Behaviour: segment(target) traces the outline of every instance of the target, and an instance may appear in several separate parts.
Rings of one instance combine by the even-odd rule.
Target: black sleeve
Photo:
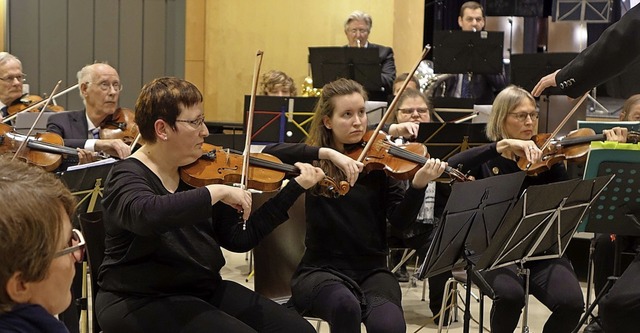
[[[391,94],[392,92],[393,83],[396,77],[396,70],[393,50],[389,47],[380,46],[381,50],[381,76],[382,84],[386,91]]]
[[[573,98],[577,98],[592,88],[621,73],[626,67],[640,59],[640,6],[636,6],[631,9],[616,23],[612,25],[604,31],[598,40],[583,51],[572,61],[559,71],[556,76],[556,83],[564,93]]]
[[[47,128],[46,132],[54,133],[60,135],[63,139],[65,146],[75,148],[84,148],[87,138],[69,138],[70,134],[65,132],[65,128],[69,129],[73,127],[69,120],[70,118],[62,114],[57,115],[53,114],[48,119]]]
[[[479,175],[479,171],[482,164],[500,155],[496,150],[497,143],[496,142],[468,149],[453,156],[447,161],[450,166],[457,168],[461,165],[460,171],[464,173],[470,172],[469,174],[477,178]]]
[[[310,163],[319,159],[319,153],[320,147],[312,146],[302,143],[278,143],[266,146],[262,152],[264,153],[273,155],[280,159],[283,163],[290,164],[297,162],[301,162]]]

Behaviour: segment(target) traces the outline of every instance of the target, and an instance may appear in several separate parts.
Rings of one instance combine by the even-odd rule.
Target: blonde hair
[[[528,100],[535,105],[535,99],[528,91],[514,85],[510,85],[500,92],[496,97],[493,103],[490,117],[486,126],[486,134],[489,139],[493,141],[497,141],[509,138],[505,125],[506,118],[523,100]]]
[[[629,120],[629,116],[631,112],[631,109],[636,105],[640,103],[640,94],[636,94],[631,96],[625,101],[620,116],[620,120],[624,121]]]
[[[294,80],[285,73],[281,71],[271,70],[262,75],[261,84],[261,93],[264,95],[268,95],[268,92],[274,90],[275,86],[280,85],[284,87],[288,87],[290,92],[290,96],[296,96],[297,92],[295,85]]]
[[[26,282],[36,282],[45,279],[49,268],[55,256],[62,233],[63,227],[61,208],[70,216],[74,213],[76,201],[70,192],[59,179],[52,174],[38,167],[28,165],[21,161],[12,161],[6,157],[0,159],[0,169],[3,173],[0,177],[0,192],[5,200],[0,200],[0,264],[0,313],[10,311],[15,304],[6,291],[7,282],[17,272],[21,272],[21,279]]]

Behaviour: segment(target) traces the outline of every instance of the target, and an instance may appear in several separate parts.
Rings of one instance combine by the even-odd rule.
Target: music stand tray
[[[73,195],[78,198],[78,202],[76,206],[76,213],[90,212],[102,210],[101,201],[102,193],[106,179],[114,164],[99,164],[93,167],[89,167],[61,173],[60,178],[63,183],[67,186]]]
[[[512,54],[510,64],[511,72],[510,76],[512,84],[519,86],[530,92],[541,78],[563,67],[576,57],[578,53],[535,53],[533,54]],[[550,87],[544,90],[543,95],[566,95],[559,87]]]
[[[434,49],[433,53],[434,69],[436,73],[445,73],[460,74],[464,73],[487,74],[495,74],[502,73],[503,69],[503,50],[504,32],[498,32],[478,31],[480,32],[445,30],[434,31]]]
[[[640,236],[640,172],[637,167],[640,163],[640,153],[636,150],[614,149],[591,149],[588,158],[584,175],[585,180],[604,175],[616,175],[615,179],[608,185],[596,199],[588,216],[583,223],[585,230],[589,232],[613,234],[629,236]]]
[[[525,176],[524,172],[510,174],[486,178],[471,182],[453,183],[452,191],[444,211],[442,219],[432,243],[418,272],[418,278],[422,279],[436,275],[464,265],[462,258],[465,250],[473,252],[471,258],[479,257],[488,245],[488,242],[506,213],[516,200]]]
[[[365,89],[370,92],[378,91],[382,91],[381,66],[378,48],[325,47],[309,47],[309,60],[311,67],[314,88],[321,88],[326,84],[340,78],[345,78],[354,80],[362,84]]]
[[[459,152],[472,147],[483,145],[490,142],[485,133],[486,124],[478,123],[462,123],[458,124],[450,123],[420,123],[417,137],[417,141],[425,144],[431,157],[445,160]]]

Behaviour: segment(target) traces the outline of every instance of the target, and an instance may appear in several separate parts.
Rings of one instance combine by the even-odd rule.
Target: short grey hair
[[[352,22],[353,21],[363,21],[365,22],[367,26],[369,31],[371,30],[372,26],[372,19],[370,15],[362,11],[358,10],[357,10],[353,12],[352,12],[346,20],[344,26],[346,32],[347,30],[348,24]]]
[[[0,64],[3,64],[9,61],[13,60],[17,62],[22,66],[21,61],[15,56],[7,52],[0,52]]]
[[[83,67],[77,72],[78,88],[79,93],[84,103],[84,97],[80,88],[83,83],[92,82],[95,74],[95,69],[97,65],[110,65],[106,62],[95,62],[95,63],[87,65]]]

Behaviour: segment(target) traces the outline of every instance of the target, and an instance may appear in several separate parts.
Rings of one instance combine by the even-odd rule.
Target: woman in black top
[[[510,86],[499,93],[494,102],[486,130],[488,136],[494,143],[466,150],[450,158],[448,162],[453,165],[463,165],[462,170],[478,179],[521,171],[516,162],[518,158],[525,158],[532,162],[541,159],[542,153],[530,138],[536,133],[537,127],[538,112],[534,98],[526,91],[518,87]],[[564,258],[527,262],[525,267],[530,269],[530,293],[551,310],[552,314],[545,324],[543,332],[548,333],[571,332],[578,322],[584,306],[582,291],[569,259]],[[491,332],[514,332],[525,303],[524,294],[524,279],[516,273],[515,265],[493,270],[484,275],[496,294],[491,312]],[[532,185],[543,184],[569,179],[563,163],[557,163],[547,171],[534,176],[526,176],[522,189]]]
[[[363,322],[369,332],[405,332],[406,328],[401,305],[401,291],[397,280],[387,268],[386,261],[388,250],[386,232],[386,220],[401,229],[413,222],[422,204],[427,183],[436,178],[444,171],[445,163],[431,159],[417,172],[405,194],[401,181],[393,179],[380,170],[360,175],[355,184],[346,195],[338,198],[326,194],[321,188],[315,187],[308,192],[305,203],[306,215],[306,250],[292,280],[292,302],[301,314],[319,317],[329,322],[332,332],[360,332],[360,326]],[[343,152],[360,143],[366,130],[367,122],[365,107],[366,94],[360,84],[352,80],[340,79],[324,86],[316,109],[307,144],[291,145],[284,144],[268,147],[263,151],[276,155],[285,161],[302,160],[314,160],[318,154],[314,151],[327,147]],[[317,163],[334,179],[344,179],[349,177],[332,164],[323,160]],[[350,170],[357,174],[358,170]]]
[[[296,163],[302,174],[295,178],[274,197],[251,215],[251,194],[241,189],[224,185],[209,185],[194,189],[180,179],[179,168],[195,161],[202,155],[202,144],[208,132],[204,122],[201,94],[193,84],[177,78],[159,78],[144,86],[135,105],[135,119],[145,144],[127,159],[115,164],[106,182],[103,201],[106,236],[105,258],[98,276],[100,288],[96,301],[96,310],[100,326],[108,332],[314,332],[313,327],[298,314],[275,303],[234,282],[222,280],[219,271],[226,264],[220,247],[239,252],[248,251],[276,227],[288,218],[287,211],[299,195],[323,178],[322,170],[308,164]],[[245,230],[240,222],[247,220]]]

